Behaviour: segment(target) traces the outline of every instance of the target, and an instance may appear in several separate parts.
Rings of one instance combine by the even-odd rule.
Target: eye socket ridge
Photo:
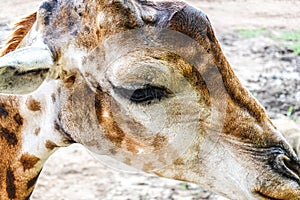
[[[150,104],[152,100],[159,100],[159,101],[163,98],[171,97],[169,96],[174,93],[171,92],[171,91],[164,87],[159,86],[155,86],[147,84],[148,85],[144,85],[142,88],[134,89],[134,90],[123,88],[114,88],[115,91],[123,97],[130,100],[132,102],[137,104],[146,103]]]

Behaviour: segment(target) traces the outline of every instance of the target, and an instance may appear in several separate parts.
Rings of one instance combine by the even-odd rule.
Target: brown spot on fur
[[[56,120],[54,123],[54,128],[59,131],[61,131],[61,128],[58,122]]]
[[[54,92],[51,96],[53,104],[54,103],[56,102],[56,96]]]
[[[6,170],[6,188],[7,194],[9,199],[13,199],[16,198],[16,194],[15,177],[13,171],[10,167]]]
[[[22,19],[17,23],[15,25],[15,29],[13,33],[9,39],[6,43],[6,45],[0,54],[0,57],[16,49],[20,43],[27,34],[32,27],[36,20],[36,12],[35,12]]]
[[[120,148],[121,146],[121,144],[125,136],[125,133],[119,128],[117,124],[113,119],[112,117],[106,118],[103,117],[103,109],[102,105],[104,104],[103,100],[104,99],[100,97],[103,95],[97,95],[96,94],[95,101],[95,106],[96,114],[100,125],[101,124],[107,124],[110,128],[109,134],[106,134],[106,135],[110,141],[114,143],[116,146]],[[101,93],[102,94],[102,91],[99,90],[99,94]]]
[[[175,165],[185,165],[185,163],[183,159],[181,158],[176,159],[173,163]]]
[[[30,198],[32,194],[33,190],[26,198],[25,196],[25,200],[30,200]]]
[[[21,126],[22,124],[23,126],[23,119],[19,113],[17,113],[14,115],[14,119],[17,124]]]
[[[34,134],[36,135],[40,135],[39,134],[41,130],[41,128],[37,128],[37,130],[36,128]]]
[[[110,110],[110,102],[108,99],[111,97],[104,97],[105,93],[102,92],[101,88],[98,88],[95,98],[95,110],[98,121],[100,125],[104,127],[104,133],[109,140],[117,147],[119,148],[126,147],[126,150],[136,154],[137,153],[139,148],[143,148],[145,145],[142,144],[134,138],[126,136],[126,135],[123,131],[118,125],[118,124],[114,119]],[[104,115],[104,113],[105,112],[108,114]],[[124,144],[124,146],[121,145]]]
[[[130,142],[126,142],[127,150],[131,152],[137,154],[135,153],[139,153],[138,152],[136,145],[138,143],[132,143],[129,141]]]
[[[109,149],[109,151],[112,155],[116,155],[117,153],[118,152],[114,149]]]
[[[153,170],[155,168],[151,162],[147,163],[145,163],[142,169],[145,173],[146,172]]]
[[[172,178],[175,180],[181,181],[185,181],[185,179],[184,179],[182,174],[177,174]],[[187,180],[187,182],[188,182],[188,181]]]
[[[27,108],[32,111],[37,112],[35,111],[40,111],[41,109],[41,103],[35,100],[30,98],[30,99],[27,100],[26,105],[27,103]]]
[[[0,96],[0,104],[5,106],[5,110],[7,111],[7,117],[0,117],[0,152],[2,152],[0,159],[0,199],[24,199],[29,193],[23,191],[23,185],[22,181],[27,178],[26,174],[22,174],[22,170],[17,172],[15,169],[18,167],[22,167],[19,161],[18,156],[20,154],[21,148],[23,122],[23,118],[20,116],[19,111],[20,106],[19,102],[21,98],[14,96]],[[8,167],[12,165],[14,167]]]
[[[131,164],[131,159],[130,158],[126,158],[124,162],[126,164],[130,166]]]
[[[33,155],[31,155],[27,153],[26,153],[22,155],[20,159],[21,164],[22,164],[24,172],[26,170],[32,169],[38,161],[39,161],[41,160],[37,157]]]
[[[5,105],[1,103],[0,104],[0,118],[3,117],[7,117],[8,115],[8,111],[6,109]]]
[[[9,145],[13,145],[13,146],[17,145],[18,141],[18,140],[15,133],[11,132],[7,129],[6,128],[0,127],[0,138],[5,139]]]
[[[134,138],[128,137],[118,125],[118,123],[113,119],[112,114],[109,110],[109,116],[103,117],[102,113],[104,112],[101,110],[96,109],[96,114],[98,118],[100,124],[105,127],[105,134],[108,139],[117,147],[119,148],[126,147],[126,151],[127,150],[135,154],[138,153],[138,149],[142,147],[141,143]],[[95,107],[101,107],[101,103],[99,103],[99,99],[95,101]]]
[[[60,147],[58,145],[53,142],[49,140],[47,140],[45,146],[47,149],[52,150],[55,148]]]
[[[64,83],[67,88],[69,88],[73,86],[76,80],[76,76],[74,75],[72,75],[70,76],[64,80]]]
[[[112,131],[107,136],[111,142],[112,141],[117,147],[121,147],[122,141],[124,140],[125,134],[117,125],[115,121],[113,121],[111,125]]]
[[[27,182],[27,190],[28,190],[34,186],[39,176],[41,171],[38,173],[38,174]],[[29,196],[30,198],[31,193]]]
[[[157,135],[156,136],[153,141],[152,143],[152,147],[153,146],[155,150],[158,150],[162,148],[166,142],[167,138],[165,136]]]

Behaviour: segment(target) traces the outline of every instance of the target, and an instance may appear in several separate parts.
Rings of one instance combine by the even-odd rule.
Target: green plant
[[[188,188],[188,184],[186,183],[182,183],[180,184],[182,189],[185,190],[189,189]]]
[[[237,31],[239,35],[239,37],[245,39],[250,38],[254,38],[263,35],[267,37],[271,38],[275,40],[280,40],[284,42],[284,46],[285,46],[293,50],[296,55],[300,55],[300,29],[293,30],[280,32],[278,33],[270,33],[266,31],[267,30],[263,28],[259,28],[257,29],[241,29]],[[288,43],[292,42],[295,44],[290,44]]]
[[[296,30],[286,31],[280,33],[279,35],[272,36],[273,38],[281,40],[290,41],[300,41],[300,29]]]
[[[299,43],[290,45],[287,46],[292,49],[293,49],[293,50],[296,55],[300,55],[300,41]]]
[[[255,91],[250,91],[252,95],[256,98],[258,98],[258,93]]]
[[[284,31],[277,34],[273,34],[269,36],[274,39],[284,41],[282,42],[288,43],[285,46],[293,50],[296,55],[300,55],[300,29],[295,30],[285,31]],[[292,41],[292,45],[291,43]]]
[[[254,38],[262,35],[265,34],[266,30],[263,28],[259,28],[261,29],[242,29],[238,30],[238,33],[240,37],[245,39],[248,38]]]
[[[293,106],[290,106],[288,109],[287,113],[287,117],[292,118],[293,110],[294,110]]]

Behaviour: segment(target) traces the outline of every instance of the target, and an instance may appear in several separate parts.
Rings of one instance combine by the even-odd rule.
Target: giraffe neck
[[[0,178],[1,176],[0,182],[1,186],[0,199],[28,199],[32,191],[40,171],[42,167],[42,160],[36,156],[23,151],[22,147],[23,141],[22,132],[27,121],[21,114],[19,109],[21,100],[16,97],[3,96],[0,100],[0,111],[1,109],[0,118],[0,150],[2,153],[2,158],[0,164]]]
[[[55,97],[54,93],[48,100],[49,95],[38,94],[34,94],[26,96],[16,96],[0,95],[0,151],[2,154],[0,161],[0,200],[11,199],[29,199],[44,163],[51,154],[59,147],[68,145],[66,137],[60,133],[59,129],[55,123],[56,110],[55,107]],[[41,90],[48,91],[42,88]]]

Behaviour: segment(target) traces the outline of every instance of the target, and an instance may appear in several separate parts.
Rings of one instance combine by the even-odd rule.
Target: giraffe
[[[36,12],[21,20],[3,52],[0,61],[0,148],[3,155],[0,161],[0,199],[29,199],[44,163],[56,149],[76,143],[80,143],[96,155],[106,155],[125,164],[162,177],[196,183],[206,187],[215,192],[232,199],[300,199],[300,163],[295,153],[286,140],[269,119],[264,109],[241,84],[227,61],[215,36],[208,18],[203,12],[184,2],[179,1],[105,0],[44,0]]]

